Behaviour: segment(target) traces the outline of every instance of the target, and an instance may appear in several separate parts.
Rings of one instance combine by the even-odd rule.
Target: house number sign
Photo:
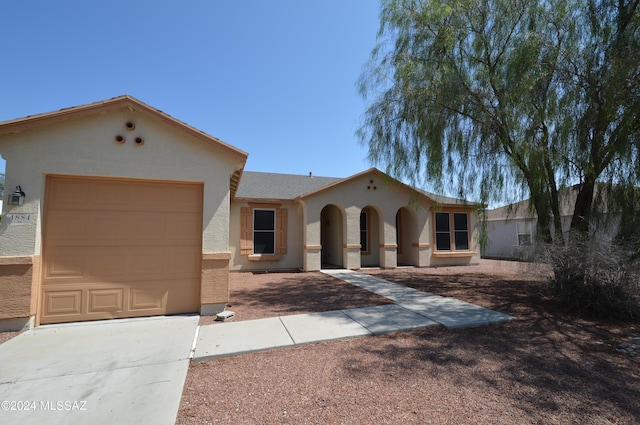
[[[5,219],[9,220],[9,224],[16,225],[30,224],[34,224],[35,220],[36,214],[30,213],[10,213],[5,215]]]

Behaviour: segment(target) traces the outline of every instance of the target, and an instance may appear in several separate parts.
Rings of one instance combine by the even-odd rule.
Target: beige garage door
[[[195,312],[199,310],[201,261],[202,209],[202,185],[158,182],[59,177],[51,177],[47,179],[43,234],[42,288],[40,303],[40,323],[50,323]]]

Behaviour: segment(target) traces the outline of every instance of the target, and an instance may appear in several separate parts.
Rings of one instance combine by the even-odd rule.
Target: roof
[[[292,200],[304,194],[310,193],[344,179],[329,177],[318,177],[310,175],[299,175],[244,171],[236,195],[237,199],[257,199],[280,200]]]
[[[537,214],[532,204],[530,198],[487,211],[487,220],[496,220],[533,219],[537,219]],[[578,184],[571,186],[559,189],[560,215],[564,217],[569,217],[573,215],[575,203],[579,188]],[[604,189],[601,183],[596,183],[596,192]]]
[[[118,97],[88,104],[61,109],[56,111],[33,115],[21,118],[0,122],[0,136],[16,133],[29,129],[65,121],[70,119],[88,116],[103,112],[124,109],[135,110],[151,116],[173,127],[186,132],[207,143],[219,148],[243,161],[248,157],[247,153],[219,139],[193,127],[157,109],[152,107],[129,95],[124,95]]]
[[[462,199],[435,194],[421,189],[415,189],[417,190],[425,195],[434,201],[439,204],[448,205],[479,205],[479,204]]]
[[[300,198],[309,196],[365,174],[374,172],[391,179],[396,180],[376,168],[373,168],[346,178],[326,177],[320,177],[309,175],[299,175],[259,172],[244,171],[236,195],[236,199],[253,200],[293,201]],[[476,205],[463,200],[434,194],[421,190],[416,189],[399,182],[398,183],[427,197],[438,204],[449,205]]]
[[[488,220],[511,219],[530,219],[536,217],[535,211],[531,211],[529,207],[529,200],[524,200],[497,208],[486,211],[486,216]]]

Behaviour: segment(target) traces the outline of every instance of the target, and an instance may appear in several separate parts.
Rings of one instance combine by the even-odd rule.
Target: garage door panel
[[[86,269],[83,273],[90,281],[101,278],[104,280],[123,280],[126,275],[127,253],[120,248],[98,247],[90,247],[85,249],[85,254],[86,258],[85,263]]]
[[[82,312],[82,290],[70,290],[68,291],[55,291],[45,292],[44,303],[44,316],[58,316],[63,315],[67,316],[71,315],[76,316],[80,316]]]
[[[164,282],[151,282],[153,283],[139,284],[130,289],[129,306],[129,311],[154,310],[165,310],[167,297],[167,284]]]
[[[47,196],[43,240],[43,273],[40,323],[48,323],[194,312],[199,310],[200,293],[202,222],[202,185],[57,177],[48,177],[47,182]]]
[[[133,213],[128,216],[126,224],[128,242],[131,244],[145,244],[152,243],[156,244],[161,241],[165,240],[167,221],[167,214],[159,212],[158,213],[148,212],[146,213]]]
[[[80,211],[52,211],[47,218],[47,242],[54,245],[59,244],[82,244],[87,238],[87,222],[89,218]]]
[[[127,214],[124,212],[102,212],[99,211],[87,213],[88,218],[87,227],[91,230],[88,239],[83,242],[87,245],[100,244],[98,245],[121,244],[127,240],[127,231],[126,222]]]
[[[44,264],[44,280],[55,278],[59,279],[68,278],[80,278],[84,276],[84,268],[85,252],[82,248],[74,247],[59,247],[53,252],[51,252]]]
[[[91,188],[88,202],[92,209],[103,210],[124,210],[128,209],[129,199],[131,195],[131,192],[125,182],[117,181],[108,181],[94,181],[90,183],[90,188]]]
[[[194,240],[199,240],[201,237],[201,231],[202,221],[201,215],[192,213],[181,213],[172,215],[173,218],[166,227],[166,238],[172,242],[193,243]]]
[[[189,186],[174,186],[167,191],[167,202],[166,211],[172,211],[189,212],[201,214],[202,210],[202,194],[201,187],[194,185]]]
[[[150,184],[138,183],[138,184],[129,188],[135,190],[136,196],[131,196],[130,205],[132,210],[141,211],[161,211],[166,210],[168,197],[166,192],[171,189],[166,187],[162,187],[155,184]]]
[[[101,312],[118,313],[124,311],[124,288],[116,288],[114,289],[100,289],[88,290],[88,314]]]
[[[172,296],[167,298],[166,311],[167,309],[168,314],[176,314],[190,312],[189,307],[194,305],[199,305],[199,292],[186,290],[184,289],[196,286],[199,287],[200,283],[200,277],[193,277],[195,278],[168,281],[167,290]],[[179,294],[181,296],[173,296],[175,294]]]
[[[143,249],[130,249],[128,253],[127,266],[127,275],[134,279],[143,280],[155,278],[163,278],[166,274],[169,259],[167,253],[167,249],[163,247],[146,247]]]
[[[75,179],[56,179],[49,181],[47,189],[49,194],[48,203],[48,209],[71,209],[86,208],[89,201],[89,182]]]
[[[168,249],[169,266],[167,272],[167,274],[173,277],[178,277],[191,278],[200,276],[201,262],[200,247],[179,247],[172,247]]]

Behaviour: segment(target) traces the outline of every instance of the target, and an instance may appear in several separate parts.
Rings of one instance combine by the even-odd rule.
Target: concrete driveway
[[[4,425],[47,424],[147,424],[152,425],[174,424],[189,363],[189,357],[199,316],[171,316],[42,326],[25,332],[0,346],[0,423]]]

